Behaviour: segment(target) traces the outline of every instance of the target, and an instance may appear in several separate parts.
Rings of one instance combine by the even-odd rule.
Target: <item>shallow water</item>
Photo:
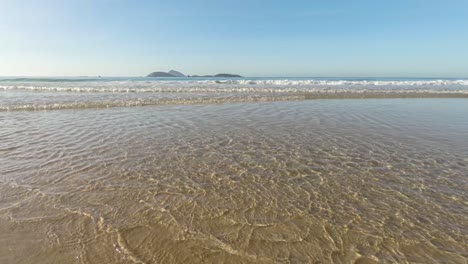
[[[314,100],[281,102],[151,106],[130,108],[0,112],[0,263],[466,263],[468,258],[468,99],[350,99],[346,100]]]

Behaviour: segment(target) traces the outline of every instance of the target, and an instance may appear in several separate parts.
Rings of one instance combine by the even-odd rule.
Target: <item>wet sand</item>
[[[300,101],[190,105],[167,105],[127,108],[0,112],[0,263],[467,263],[468,254],[468,101],[464,99],[439,99],[304,100]]]

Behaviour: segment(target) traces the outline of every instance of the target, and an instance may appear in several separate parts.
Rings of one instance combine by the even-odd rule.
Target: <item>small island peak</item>
[[[195,75],[186,75],[178,71],[174,70],[169,70],[171,71],[165,72],[159,71],[148,74],[147,77],[175,77],[173,78],[180,77],[205,77],[209,78],[210,77],[229,78],[242,78],[242,76],[241,75],[225,73],[221,73],[213,75],[201,75],[203,76]]]

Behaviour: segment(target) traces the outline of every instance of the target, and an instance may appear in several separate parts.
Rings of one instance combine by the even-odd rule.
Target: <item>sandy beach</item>
[[[310,100],[281,102],[175,105],[101,109],[0,112],[0,147],[0,263],[353,263],[465,263],[468,219],[466,173],[468,166],[466,141],[468,128],[466,99],[440,99],[422,99]]]

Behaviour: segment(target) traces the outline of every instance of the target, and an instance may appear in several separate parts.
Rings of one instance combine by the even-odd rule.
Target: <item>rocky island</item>
[[[146,76],[149,77],[179,77],[174,75],[173,75],[167,72],[152,72],[154,73],[150,73],[150,74]]]
[[[222,73],[214,75],[201,75],[203,76],[195,75],[186,75],[180,72],[173,70],[168,71],[170,72],[154,72],[147,75],[147,77],[210,77],[229,78],[242,78],[242,76],[235,74]]]

